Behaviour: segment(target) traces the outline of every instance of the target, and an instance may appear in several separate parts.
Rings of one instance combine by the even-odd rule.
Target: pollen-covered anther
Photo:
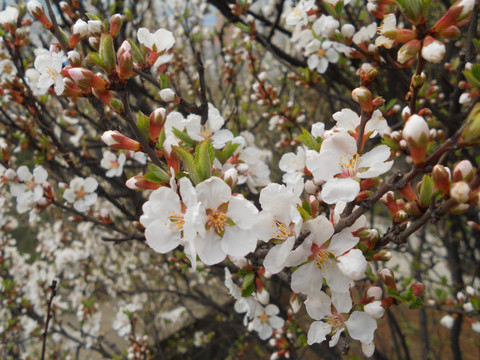
[[[228,219],[225,213],[220,211],[216,211],[212,209],[208,209],[207,212],[208,219],[206,223],[206,226],[209,231],[213,228],[213,229],[218,235],[223,234],[225,230],[225,226],[229,226]]]
[[[318,268],[323,269],[321,270],[326,269],[330,267],[335,267],[335,255],[333,250],[321,249],[316,254],[315,258],[315,262]]]
[[[325,318],[327,321],[331,326],[334,331],[336,330],[344,327],[342,319],[341,319],[337,316],[329,316]]]
[[[263,323],[268,323],[268,316],[269,315],[263,314],[259,316],[260,321]]]
[[[272,238],[275,239],[281,240],[285,240],[290,237],[295,235],[294,231],[293,231],[284,223],[277,220],[274,220],[274,224],[272,224],[272,227],[276,228],[273,232]]]
[[[168,211],[168,219],[170,220],[169,227],[172,232],[179,232],[183,230],[183,225],[184,227],[185,222],[184,218],[182,214],[178,214],[174,211]],[[163,225],[167,226],[167,222]]]
[[[341,175],[343,176],[341,177],[355,177],[357,173],[358,169],[358,165],[360,156],[358,153],[356,153],[352,155],[345,155],[340,157],[339,162],[340,167],[342,171]]]

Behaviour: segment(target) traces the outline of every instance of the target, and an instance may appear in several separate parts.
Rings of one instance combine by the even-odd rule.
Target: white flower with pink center
[[[240,195],[232,195],[230,187],[221,179],[217,177],[213,177],[204,181],[196,186],[196,192],[198,201],[201,205],[198,214],[203,220],[204,233],[195,237],[193,242],[196,250],[201,260],[208,265],[212,265],[223,261],[227,255],[235,257],[243,257],[255,250],[258,238],[253,228],[257,221],[258,211],[254,205]]]
[[[352,249],[359,241],[348,228],[339,233],[334,235],[334,229],[332,223],[323,216],[320,216],[304,223],[303,229],[312,232],[305,241],[294,251],[288,257],[286,263],[290,266],[301,266],[292,274],[291,287],[296,293],[317,294],[321,291],[324,277],[331,290],[340,293],[347,292],[354,280],[358,280],[363,277],[367,267],[367,263],[361,251],[357,249]]]
[[[271,337],[274,329],[277,330],[282,328],[285,322],[283,319],[276,315],[279,313],[279,309],[275,304],[270,304],[264,307],[260,304],[258,304],[255,309],[255,313],[253,321],[249,324],[248,328],[251,332],[253,330],[258,332],[260,339],[265,340]]]
[[[45,94],[53,84],[56,95],[61,95],[63,92],[65,87],[61,73],[63,66],[63,52],[55,53],[51,53],[43,52],[36,57],[34,64],[35,68],[39,73],[38,81],[36,85],[40,93]]]
[[[101,167],[107,170],[105,175],[108,177],[117,177],[122,175],[123,171],[123,167],[126,160],[126,156],[123,152],[117,157],[112,151],[106,151],[103,153],[103,157],[100,164]]]
[[[333,204],[339,201],[349,202],[355,199],[360,190],[359,178],[369,178],[378,176],[388,171],[393,164],[393,161],[387,161],[391,154],[389,147],[385,145],[380,145],[362,155],[358,154],[357,149],[356,141],[352,136],[347,133],[335,133],[323,142],[320,152],[308,155],[306,163],[307,168],[313,175],[314,179],[319,182],[324,181],[321,195],[323,201],[329,204]]]
[[[86,212],[97,200],[98,196],[95,192],[98,186],[98,181],[91,177],[85,178],[75,177],[70,183],[70,187],[64,191],[63,198],[73,205],[74,209],[80,212]]]
[[[357,134],[359,129],[360,123],[360,117],[353,111],[349,109],[342,109],[341,111],[337,112],[332,115],[333,118],[336,122],[336,126],[333,128],[340,131],[345,130],[353,136]],[[380,110],[375,110],[371,116],[370,120],[366,123],[364,133],[368,138],[376,136],[378,134],[382,135],[392,132],[386,120],[382,114]]]

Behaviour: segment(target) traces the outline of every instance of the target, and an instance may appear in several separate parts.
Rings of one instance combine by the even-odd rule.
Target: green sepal
[[[185,168],[188,172],[193,183],[196,185],[201,182],[198,172],[195,166],[195,162],[192,154],[189,153],[189,152],[182,148],[177,146],[173,146],[172,148],[175,152],[180,158]]]
[[[468,70],[463,71],[463,73],[468,82],[472,85],[478,88],[480,88],[480,76],[478,79],[477,77],[473,72],[473,68],[472,66],[472,71],[466,71]]]
[[[215,156],[222,164],[226,162],[226,161],[230,159],[240,145],[241,144],[236,143],[232,143],[230,140],[225,146],[222,150],[215,150]]]
[[[171,85],[170,80],[168,74],[162,74],[160,75],[160,79],[161,87],[162,89],[171,88]]]
[[[159,136],[158,140],[156,144],[156,148],[160,150],[162,150],[164,142],[165,142],[166,137],[165,133],[165,129],[163,128]]]
[[[309,220],[313,218],[312,217],[302,206],[298,205],[297,204],[297,209],[299,212],[304,222]]]
[[[96,20],[101,21],[101,19],[97,16],[95,14],[89,13],[84,14],[91,20]]]
[[[105,66],[105,64],[103,60],[102,60],[97,52],[91,52],[86,56],[85,61],[86,65],[90,66],[97,65],[102,68],[106,67]]]
[[[99,53],[100,57],[104,63],[103,69],[107,72],[108,75],[111,75],[113,69],[116,68],[116,62],[114,45],[112,36],[108,34],[102,34],[100,40]]]
[[[255,277],[254,273],[249,273],[244,277],[242,287],[242,297],[249,297],[254,292],[255,288]]]
[[[139,111],[137,116],[137,120],[136,124],[145,140],[147,140],[148,142],[150,130],[150,122],[149,117],[144,114],[140,111]]]

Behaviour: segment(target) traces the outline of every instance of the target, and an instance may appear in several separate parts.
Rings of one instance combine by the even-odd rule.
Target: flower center
[[[338,316],[331,315],[333,316],[328,316],[325,318],[327,321],[331,326],[333,331],[335,331],[339,329],[342,329],[344,326],[342,319]]]
[[[360,157],[361,156],[357,153],[349,155],[346,154],[340,157],[339,162],[340,167],[342,172],[341,173],[341,177],[345,178],[350,177],[356,177]]]
[[[268,316],[265,314],[263,314],[259,316],[260,321],[263,323],[268,323]]]
[[[286,226],[286,224],[277,220],[274,220],[274,224],[271,225],[274,229],[272,235],[272,239],[283,240],[285,240],[292,236],[295,236],[295,232],[289,227]]]
[[[325,49],[321,49],[317,51],[316,54],[319,58],[323,58],[325,55],[326,51]]]
[[[169,216],[167,217],[170,221],[169,227],[172,232],[179,232],[183,230],[183,225],[184,227],[185,222],[184,218],[182,214],[179,214],[174,211],[168,211]],[[166,222],[165,225],[167,225]]]
[[[218,235],[223,236],[225,230],[225,226],[229,226],[229,220],[225,212],[224,212],[219,209],[215,210],[213,209],[207,209],[206,212],[208,219],[206,223],[206,229],[209,231],[213,229]]]
[[[205,125],[202,125],[201,130],[202,137],[203,135],[205,139],[210,138],[213,133],[213,131]]]
[[[50,67],[47,67],[47,68],[46,72],[52,81],[55,81],[58,75],[58,72],[54,69]]]
[[[321,270],[327,269],[330,267],[335,267],[335,254],[333,250],[321,249],[320,249],[316,252],[315,257],[315,262],[318,268],[323,269]]]

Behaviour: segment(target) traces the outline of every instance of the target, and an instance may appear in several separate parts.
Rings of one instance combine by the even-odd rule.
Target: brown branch
[[[46,343],[48,331],[49,323],[52,317],[51,312],[51,308],[53,300],[53,299],[56,295],[56,289],[57,281],[53,280],[51,285],[49,288],[51,292],[50,298],[49,299],[47,303],[48,307],[47,312],[47,316],[45,324],[45,329],[43,335],[42,333],[43,338],[41,360],[45,360],[46,347]]]

